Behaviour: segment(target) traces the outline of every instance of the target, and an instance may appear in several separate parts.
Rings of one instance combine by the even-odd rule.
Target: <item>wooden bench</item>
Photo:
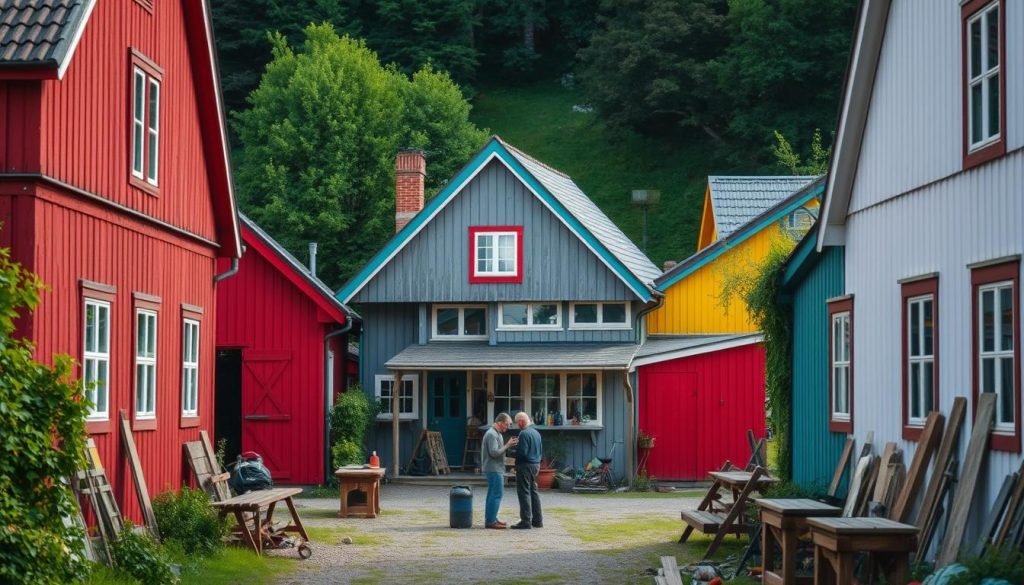
[[[874,564],[885,577],[887,583],[907,583],[909,575],[909,555],[918,548],[918,527],[883,518],[811,518],[807,520],[815,548],[815,585],[835,584],[842,585],[851,585],[853,581],[855,554],[861,552],[870,552]]]
[[[727,470],[732,466],[727,461],[722,471],[714,472],[710,474],[715,481],[696,510],[684,510],[681,514],[681,519],[687,525],[678,542],[684,543],[695,529],[705,534],[714,536],[703,558],[707,558],[714,554],[727,534],[742,535],[751,529],[747,521],[745,507],[747,500],[754,491],[759,491],[765,486],[778,480],[769,476],[764,467],[756,467],[752,472]],[[712,506],[716,499],[720,488],[729,488],[733,495],[733,502],[727,511],[714,511]]]
[[[813,516],[838,516],[843,512],[840,508],[809,499],[756,499],[755,503],[760,507],[760,515],[763,527],[762,534],[763,584],[768,585],[792,585],[812,581],[814,577],[798,578],[796,574],[797,545],[801,534],[807,530],[807,518]],[[782,557],[780,566],[776,567],[774,549],[777,544],[781,550]]]

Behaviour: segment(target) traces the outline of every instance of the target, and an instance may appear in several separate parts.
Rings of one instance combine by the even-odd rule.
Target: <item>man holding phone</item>
[[[504,455],[509,448],[516,445],[518,439],[514,437],[510,439],[502,445],[503,434],[508,431],[511,423],[511,417],[503,412],[496,416],[493,424],[490,429],[486,432],[482,442],[481,457],[481,469],[487,478],[488,490],[485,502],[485,527],[493,529],[504,529],[508,527],[505,523],[498,520],[497,515],[504,492]]]
[[[515,421],[520,430],[515,459],[517,495],[520,507],[520,522],[510,527],[514,529],[522,529],[539,528],[543,527],[541,504],[537,484],[537,477],[542,456],[542,442],[540,434],[533,426],[529,416],[523,412],[518,412],[515,417]]]

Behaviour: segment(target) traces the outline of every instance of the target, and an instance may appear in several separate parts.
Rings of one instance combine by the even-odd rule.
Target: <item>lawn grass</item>
[[[385,533],[360,531],[347,526],[306,526],[306,531],[311,543],[333,546],[343,546],[342,540],[346,537],[352,538],[351,546],[371,546],[378,547],[391,545],[394,539]]]
[[[182,564],[181,583],[201,583],[205,585],[244,585],[267,582],[270,578],[288,573],[298,568],[298,558],[283,558],[266,556],[258,557],[249,549],[229,547],[212,557],[190,561],[186,559],[178,559]],[[101,565],[96,565],[95,569],[84,585],[137,585],[138,582],[117,571]]]
[[[482,87],[473,103],[472,120],[543,162],[568,174],[593,201],[640,247],[642,238],[642,213],[629,202],[632,189],[657,189],[661,191],[662,202],[648,213],[648,256],[659,266],[666,260],[680,260],[694,254],[707,175],[728,171],[710,160],[710,148],[699,139],[693,139],[691,144],[668,145],[630,133],[612,134],[594,113],[573,112],[573,106],[582,103],[583,98],[578,90],[564,88],[556,81],[544,81],[515,87]]]

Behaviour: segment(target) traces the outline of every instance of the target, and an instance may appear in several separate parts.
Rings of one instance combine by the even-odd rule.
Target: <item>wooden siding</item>
[[[159,297],[157,355],[157,429],[134,432],[142,468],[152,496],[190,480],[182,454],[182,442],[197,439],[199,429],[212,430],[216,302],[213,278],[215,271],[214,250],[152,230],[149,226],[61,192],[31,183],[4,183],[0,187],[13,202],[12,224],[29,237],[12,238],[13,257],[39,276],[49,287],[31,321],[30,332],[37,344],[36,358],[49,363],[55,353],[82,359],[83,298],[78,281],[84,279],[117,287],[111,306],[110,431],[93,435],[124,514],[139,523],[141,515],[132,483],[127,474],[117,427],[118,409],[126,409],[131,417],[134,407],[135,308],[132,294],[138,292]],[[199,427],[179,428],[181,405],[182,303],[201,307],[198,408]],[[26,233],[21,226],[32,226]],[[37,239],[31,234],[46,234]]]
[[[0,172],[39,172],[40,137],[39,130],[41,108],[39,103],[42,90],[42,81],[5,81],[0,86]]]
[[[756,332],[757,328],[751,321],[743,302],[737,298],[731,299],[728,310],[723,309],[718,299],[726,273],[735,270],[749,271],[767,255],[773,239],[780,237],[778,223],[769,226],[671,286],[666,292],[664,305],[648,315],[647,323],[651,334],[703,334]]]
[[[196,88],[187,41],[182,2],[156,2],[151,15],[136,0],[107,0],[96,4],[64,79],[42,83],[41,104],[24,104],[41,110],[37,136],[39,159],[29,171],[37,171],[213,241],[217,240],[207,165],[201,136]],[[159,196],[151,195],[129,184],[131,72],[128,48],[136,49],[163,69],[160,102]],[[24,110],[10,110],[7,120],[16,121]]]
[[[217,346],[243,348],[242,403],[242,451],[252,450],[261,453],[276,482],[295,484],[319,484],[324,482],[324,399],[324,336],[340,326],[326,317],[316,304],[262,255],[251,248],[240,261],[239,272],[218,285],[218,301]],[[273,421],[247,420],[246,414],[289,416],[289,420]],[[340,387],[345,378],[335,375],[336,386]],[[336,354],[336,367],[344,356]]]
[[[830,432],[828,428],[828,338],[829,326],[825,301],[843,294],[844,253],[842,247],[829,247],[824,249],[815,266],[806,274],[793,295],[792,314],[792,444],[792,481],[801,484],[827,488],[841,452],[845,439],[843,434]]]
[[[1024,213],[1021,186],[1024,182],[1024,150],[1018,150],[999,159],[846,218],[846,292],[854,295],[856,336],[854,340],[855,398],[854,431],[860,443],[868,431],[874,431],[877,445],[892,440],[904,449],[909,460],[917,443],[902,440],[900,399],[901,377],[901,306],[900,279],[934,272],[938,274],[940,347],[939,366],[939,409],[948,415],[954,396],[972,396],[972,333],[971,290],[969,264],[1024,253],[1024,233],[1019,226]],[[1018,469],[1022,455],[991,451],[979,487],[981,510],[987,510],[1004,476]],[[961,459],[968,442],[961,440]],[[968,434],[972,424],[969,420],[964,429]]]
[[[961,13],[959,1],[910,0],[891,3],[884,44],[875,79],[874,88],[849,209],[851,213],[928,183],[958,172],[962,169],[962,132]],[[1024,66],[1019,55],[1024,55],[1024,6],[1019,2],[1004,2],[1007,34],[1005,74],[1007,82],[1007,151],[1024,144]]]
[[[500,163],[492,161],[354,297],[353,302],[475,302],[523,300],[635,300],[635,295],[574,235],[511,173]],[[523,284],[469,284],[469,226],[506,226],[523,225]]]
[[[765,436],[764,348],[760,343],[639,367],[639,429],[655,437],[656,441],[647,464],[648,472],[659,479],[672,480],[704,480],[708,471],[717,470],[726,459],[742,467],[751,455],[745,431],[752,429],[758,438]]]

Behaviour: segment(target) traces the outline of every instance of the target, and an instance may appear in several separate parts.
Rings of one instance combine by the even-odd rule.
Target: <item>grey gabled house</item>
[[[525,411],[533,415],[546,438],[561,437],[567,447],[563,464],[581,466],[596,456],[612,456],[617,477],[625,476],[632,464],[634,405],[629,367],[638,347],[643,312],[657,304],[651,282],[662,273],[568,177],[494,137],[437,195],[423,206],[423,153],[403,150],[396,160],[396,235],[336,295],[342,302],[359,304],[363,320],[360,379],[365,391],[386,404],[371,435],[371,445],[394,474],[409,461],[412,448],[422,429],[441,431],[450,465],[461,465],[467,426],[490,422],[496,413]],[[393,399],[396,378],[401,380],[398,400]],[[562,426],[547,424],[560,413]]]

